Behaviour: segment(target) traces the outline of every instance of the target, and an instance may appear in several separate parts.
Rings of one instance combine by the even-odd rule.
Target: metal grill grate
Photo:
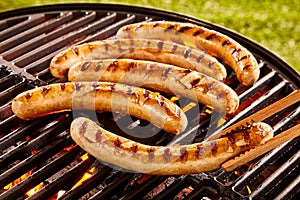
[[[129,23],[152,20],[166,20],[187,21],[213,28],[230,36],[238,41],[251,50],[257,58],[261,68],[261,75],[257,84],[251,87],[246,87],[239,84],[232,71],[226,81],[238,94],[241,100],[241,104],[238,114],[226,117],[227,122],[225,126],[230,125],[287,95],[299,87],[300,77],[294,70],[280,59],[265,49],[243,37],[226,29],[206,22],[172,13],[156,10],[129,6],[93,4],[76,4],[72,5],[57,5],[23,9],[0,14],[0,88],[0,199],[56,199],[59,191],[66,191],[60,199],[134,199],[138,197],[144,199],[285,199],[299,198],[299,137],[282,145],[271,152],[239,168],[234,172],[225,172],[221,169],[215,171],[185,176],[150,176],[126,172],[104,164],[90,156],[86,159],[82,159],[85,152],[75,145],[69,134],[69,127],[73,118],[71,113],[56,114],[30,121],[24,121],[13,115],[10,105],[13,98],[18,94],[33,87],[55,82],[61,82],[65,81],[53,77],[50,73],[48,68],[51,58],[62,50],[71,46],[98,39],[103,39],[113,36],[120,27]],[[186,141],[195,136],[194,142],[202,141],[210,123],[210,114],[206,112],[206,107],[202,106],[198,109],[191,109],[186,113],[189,119],[189,127],[184,134]],[[266,120],[274,129],[276,134],[300,122],[299,102]],[[162,132],[154,136],[143,138],[142,143],[166,145],[174,138],[168,134]],[[103,113],[98,115],[100,123],[106,128],[121,134],[126,134],[115,128],[115,119],[110,113]],[[126,115],[118,115],[118,120],[127,127],[126,131],[138,131],[138,127],[132,129],[128,123],[130,116]],[[42,189],[29,197],[25,193],[42,182]],[[73,187],[85,173],[91,174],[90,178],[77,187]],[[26,173],[28,177],[9,189],[5,186],[21,178]],[[189,104],[189,100],[185,100],[185,105]]]

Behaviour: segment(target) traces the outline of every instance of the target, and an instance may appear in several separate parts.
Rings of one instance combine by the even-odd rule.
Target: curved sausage
[[[195,48],[207,51],[208,53],[221,59],[234,70],[239,81],[244,85],[248,86],[254,84],[259,77],[260,71],[257,61],[251,52],[231,38],[219,32],[189,23],[172,22],[164,21],[155,21],[153,22],[144,22],[123,26],[117,33],[117,38],[142,38],[153,39],[170,40],[180,44],[184,44],[195,47]]]
[[[230,114],[237,110],[239,103],[239,98],[235,91],[225,84],[215,79],[195,71],[185,69],[171,65],[154,62],[128,59],[106,59],[108,60],[90,61],[85,61],[78,63],[71,68],[68,75],[70,81],[106,81],[123,83],[152,89],[167,93],[171,93],[189,98],[193,100],[212,107],[218,112]]]
[[[185,68],[198,71],[206,74],[222,81],[226,78],[227,73],[225,67],[215,58],[204,52],[187,47],[171,42],[159,40],[131,39],[122,39],[118,40],[108,40],[96,41],[72,47],[61,52],[52,59],[50,65],[50,70],[54,77],[64,78],[67,74],[69,68],[75,63],[83,60],[117,58],[128,58],[155,61],[179,66]]]
[[[76,110],[93,110],[105,112],[119,112],[129,114],[148,121],[168,132],[176,134],[181,132],[187,127],[187,120],[183,111],[175,104],[169,100],[158,94],[145,89],[116,83],[100,82],[68,82],[66,83],[57,83],[36,88],[26,91],[18,95],[12,102],[12,109],[15,115],[23,119],[31,119],[57,112]]]
[[[100,127],[94,122],[89,119],[81,117],[76,119],[72,122],[70,131],[73,139],[80,147],[95,157],[101,160],[118,166],[123,168],[141,173],[160,175],[176,175],[196,173],[213,170],[219,168],[222,163],[264,142],[273,136],[272,128],[268,125],[264,123],[255,123],[242,131],[228,136],[211,141],[191,144],[187,145],[157,146],[150,146],[139,143],[114,134]]]

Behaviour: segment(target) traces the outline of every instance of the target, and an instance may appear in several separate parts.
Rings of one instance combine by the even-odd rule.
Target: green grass
[[[12,1],[4,0],[0,1],[0,11],[35,5],[39,5],[59,3],[84,2],[117,3],[138,5],[172,11],[187,15],[214,23],[218,24],[235,31],[249,38],[270,50],[282,58],[300,72],[300,63],[297,61],[300,56],[300,0],[277,0],[273,1],[269,0],[264,1],[258,0],[242,0],[238,1],[218,0],[211,0],[207,1],[201,0],[183,0],[179,1],[173,0],[117,0],[113,1],[105,0],[92,1],[66,0],[16,0]]]

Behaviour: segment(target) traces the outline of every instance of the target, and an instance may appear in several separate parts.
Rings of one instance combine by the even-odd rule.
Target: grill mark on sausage
[[[213,33],[211,34],[205,38],[207,39],[205,40],[211,40],[215,38],[217,36],[215,35],[217,34]]]
[[[87,129],[88,122],[86,121],[84,121],[79,128],[79,134],[84,136],[85,133]]]
[[[175,27],[175,25],[172,25],[168,26],[166,29],[165,27],[165,32],[169,32],[173,30]]]
[[[165,162],[170,162],[171,156],[171,152],[169,148],[166,148],[164,151],[163,155],[162,155]]]
[[[210,144],[211,150],[212,155],[215,156],[218,152],[218,143],[216,141],[212,141]]]
[[[189,54],[191,53],[191,49],[186,49],[184,52],[184,58],[188,58]]]
[[[202,80],[199,78],[195,78],[197,79],[193,79],[190,83],[191,84],[193,88],[198,86],[196,85]]]
[[[165,79],[169,76],[168,75],[172,69],[169,67],[164,70],[163,71],[162,75],[160,76],[164,79]]]
[[[164,42],[163,41],[159,41],[157,45],[160,51],[161,50],[163,49]]]
[[[223,41],[221,45],[223,46],[230,45],[232,44],[230,40],[227,39]]]
[[[178,47],[178,45],[174,44],[171,51],[173,53],[175,53]]]
[[[83,71],[87,70],[90,66],[91,64],[91,62],[86,62],[82,64],[80,70]]]
[[[88,44],[88,49],[91,51],[96,47],[92,44]]]
[[[203,54],[199,55],[199,56],[196,61],[198,62],[198,63],[202,61],[205,56],[206,55]]]
[[[132,144],[131,148],[130,146],[130,151],[133,153],[137,153],[139,146],[136,144]]]
[[[75,90],[80,90],[80,89],[82,86],[83,85],[79,82],[75,82],[74,84]]]
[[[60,88],[63,92],[65,90],[66,86],[66,84],[65,83],[61,83],[60,86]]]
[[[116,137],[113,142],[114,146],[118,148],[120,148],[122,144],[122,143],[119,137]]]
[[[109,44],[105,43],[104,46],[104,47],[107,52],[109,48]]]
[[[148,155],[149,162],[150,161],[154,161],[154,156],[155,148],[153,147],[151,147],[147,149]]]
[[[95,83],[92,83],[92,87],[94,88],[94,91],[98,91],[99,89],[99,87],[97,86],[99,86],[97,82],[93,82]]]
[[[77,57],[79,54],[79,49],[77,47],[73,47],[72,50]]]
[[[215,64],[215,62],[211,61],[208,63],[208,67],[210,68],[214,66]]]
[[[180,157],[181,161],[187,161],[188,157],[188,152],[186,148],[187,147],[182,147],[180,150]]]
[[[25,96],[25,97],[28,101],[32,96],[32,93],[31,92],[27,92]]]
[[[99,61],[95,67],[95,72],[99,71],[101,69],[103,65],[103,61]]]
[[[177,32],[178,33],[182,33],[191,29],[193,28],[191,27],[187,26],[183,26],[179,28]]]
[[[51,89],[52,88],[48,85],[46,86],[42,86],[41,88],[43,96],[44,95],[46,95]]]
[[[98,143],[101,143],[103,131],[100,129],[98,129],[96,133],[95,138]]]
[[[203,149],[203,144],[197,144],[196,146],[195,153],[195,157],[198,158],[199,158],[203,156],[203,152],[204,148]]]
[[[249,64],[247,66],[246,64],[243,68],[245,71],[246,69],[246,71],[251,69],[252,67],[253,69],[253,65]]]
[[[114,61],[110,64],[109,65],[107,68],[107,71],[115,72],[117,69],[119,65],[119,63],[116,59],[116,61]]]
[[[199,28],[193,33],[194,38],[195,37],[203,33],[205,31]]]
[[[165,103],[163,96],[159,95],[158,95],[156,99],[157,99],[158,104],[162,107],[166,104]]]
[[[238,60],[240,62],[241,61],[249,58],[249,55],[246,55],[242,57]]]
[[[133,93],[132,88],[128,86],[126,88],[126,94],[128,95],[132,95]]]

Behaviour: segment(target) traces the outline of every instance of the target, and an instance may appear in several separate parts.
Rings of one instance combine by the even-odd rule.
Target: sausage
[[[221,59],[233,69],[240,83],[246,86],[249,86],[255,83],[259,77],[260,71],[256,58],[247,49],[231,38],[219,32],[200,26],[191,23],[187,23],[163,21],[155,21],[153,22],[144,22],[127,25],[119,29],[116,35],[117,39],[126,38],[142,38],[153,39],[170,40],[177,43],[189,45],[195,48],[207,51],[210,54]]]
[[[72,120],[70,131],[72,139],[82,148],[90,154],[99,159],[105,162],[113,164],[126,169],[141,173],[160,175],[173,175],[190,174],[213,170],[219,168],[222,163],[252,148],[265,142],[273,136],[272,128],[267,124],[259,122],[255,123],[239,132],[212,141],[181,145],[177,144],[170,146],[155,146],[145,145],[114,134],[102,128],[95,122],[83,117]]]
[[[64,78],[67,74],[69,68],[76,62],[84,60],[98,59],[117,58],[128,58],[144,60],[150,60],[170,64],[176,65],[181,67],[199,71],[222,81],[226,78],[227,74],[225,67],[215,58],[204,52],[171,42],[159,40],[131,39],[126,39],[114,40],[109,40],[96,41],[72,47],[61,52],[52,59],[50,65],[50,70],[53,75],[58,78]]]
[[[195,71],[178,67],[172,65],[159,63],[151,61],[124,59],[105,59],[107,60],[82,61],[70,68],[68,76],[70,81],[101,81],[116,82],[143,87],[162,92],[183,96],[214,108],[217,112],[230,114],[237,110],[239,103],[239,98],[235,91],[225,84],[211,77]]]
[[[183,132],[187,125],[187,119],[183,111],[174,103],[157,93],[144,89],[117,83],[103,82],[69,82],[65,83],[57,83],[39,87],[24,92],[16,96],[12,102],[12,109],[15,115],[23,119],[31,119],[50,114],[64,111],[77,110],[94,110],[104,112],[111,112],[109,111],[125,113],[148,121],[167,132],[175,134]]]

